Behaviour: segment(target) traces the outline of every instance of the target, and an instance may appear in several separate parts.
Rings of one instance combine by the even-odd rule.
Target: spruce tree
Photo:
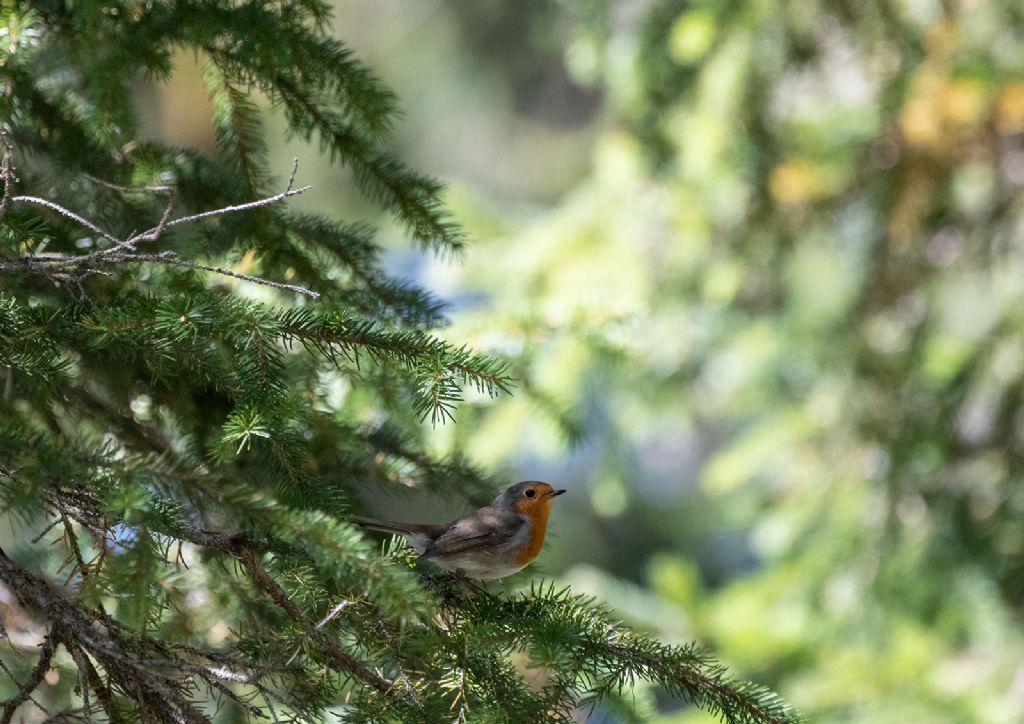
[[[462,459],[433,460],[421,444],[424,425],[449,423],[467,386],[495,396],[515,386],[505,363],[431,336],[444,319],[444,304],[425,290],[384,274],[372,228],[293,210],[288,199],[303,192],[302,169],[270,169],[257,96],[285,116],[289,129],[350,170],[360,189],[403,225],[413,243],[439,254],[457,255],[465,242],[441,203],[439,182],[418,174],[384,149],[397,101],[330,31],[326,2],[41,2],[4,6],[0,55],[2,142],[0,217],[0,505],[13,532],[0,556],[5,629],[0,648],[0,719],[148,721],[321,720],[328,714],[357,721],[534,721],[566,719],[577,706],[605,706],[637,719],[628,692],[639,681],[651,682],[731,722],[791,722],[794,713],[768,690],[731,680],[708,652],[694,645],[670,646],[623,627],[599,603],[545,581],[513,594],[468,589],[415,562],[400,540],[381,546],[345,520],[361,508],[359,493],[375,487],[439,492],[470,507],[487,502],[501,485]],[[218,148],[214,156],[141,138],[132,94],[138,77],[167,78],[180,48],[202,60]]]

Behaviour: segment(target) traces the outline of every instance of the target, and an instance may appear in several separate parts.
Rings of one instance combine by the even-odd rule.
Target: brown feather
[[[415,534],[424,535],[432,538],[438,536],[445,530],[445,526],[433,524],[420,524],[391,522],[359,516],[350,516],[349,521],[367,529],[380,532],[404,535]]]

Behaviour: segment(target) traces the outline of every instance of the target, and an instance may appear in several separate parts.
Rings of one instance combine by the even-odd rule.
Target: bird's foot
[[[488,594],[489,592],[485,586],[467,577],[463,571],[457,569],[451,573],[456,580],[467,588],[477,593],[484,594]]]

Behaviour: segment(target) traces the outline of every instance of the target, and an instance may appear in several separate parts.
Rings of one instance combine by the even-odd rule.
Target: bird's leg
[[[460,589],[459,582],[451,573],[443,570],[437,572],[421,570],[417,572],[422,582],[425,584],[442,598],[444,602],[449,603],[455,602],[462,594]]]
[[[460,569],[455,569],[452,573],[454,578],[468,588],[477,592],[478,593],[488,593],[487,589],[479,584],[476,583],[465,575],[464,571]]]

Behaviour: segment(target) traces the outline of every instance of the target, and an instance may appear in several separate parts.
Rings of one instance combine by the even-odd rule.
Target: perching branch
[[[307,288],[240,273],[227,269],[179,259],[174,252],[166,251],[155,254],[138,253],[135,248],[142,242],[157,242],[168,228],[224,215],[248,211],[280,202],[309,190],[310,186],[295,188],[294,183],[299,161],[294,160],[286,188],[279,194],[253,201],[171,219],[176,196],[168,187],[151,187],[148,191],[168,193],[169,199],[159,222],[151,228],[122,240],[88,219],[53,201],[29,195],[10,196],[13,177],[12,154],[6,137],[0,137],[0,143],[3,147],[3,157],[0,163],[0,179],[5,182],[4,196],[0,202],[0,219],[12,202],[39,206],[71,220],[112,243],[111,247],[80,255],[43,255],[14,258],[0,258],[0,271],[41,275],[56,281],[72,282],[80,287],[82,279],[91,274],[108,275],[106,268],[125,263],[148,262],[212,272],[216,274],[305,295],[315,299],[320,294]],[[124,192],[145,190],[130,189],[100,182]]]
[[[595,701],[610,693],[620,691],[638,679],[656,682],[670,693],[690,701],[733,724],[795,724],[801,717],[783,702],[766,690],[729,679],[724,669],[706,652],[694,646],[669,646],[621,625],[591,599],[551,585],[532,586],[530,592],[504,598],[485,592],[472,596],[445,599],[445,604],[456,619],[452,625],[467,628],[500,626],[508,646],[514,650],[529,649],[535,641],[538,628],[567,626],[554,661],[542,661],[557,673],[554,684],[547,685],[545,693],[563,706],[578,706],[585,700]]]

